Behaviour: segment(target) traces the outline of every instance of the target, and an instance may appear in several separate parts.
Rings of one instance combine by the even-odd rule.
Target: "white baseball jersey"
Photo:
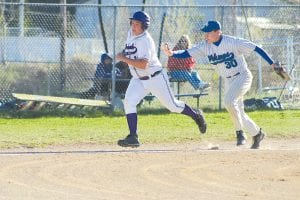
[[[248,91],[251,87],[252,81],[252,74],[248,68],[245,60],[244,55],[248,55],[253,52],[256,46],[255,44],[247,40],[233,37],[232,36],[222,35],[222,39],[218,46],[217,45],[208,43],[207,41],[200,43],[188,50],[189,54],[194,57],[196,56],[207,57],[210,64],[216,66],[216,69],[220,76],[224,78],[225,82],[225,90],[224,103],[227,110],[230,114],[233,120],[236,131],[246,129],[246,131],[250,133],[250,135],[254,136],[259,133],[260,127],[244,112],[243,97]]]
[[[128,35],[124,52],[126,56],[127,57],[131,59],[147,59],[148,61],[148,66],[144,69],[140,69],[129,66],[130,70],[131,73],[133,77],[138,78],[143,76],[147,76],[153,74],[153,73],[162,69],[162,66],[156,55],[155,45],[153,40],[149,33],[145,31],[141,34],[137,36],[134,36],[131,29],[128,31]]]
[[[133,36],[131,29],[129,30],[124,53],[128,58],[133,59],[148,59],[148,64],[146,69],[141,69],[130,66],[130,71],[133,77],[130,82],[125,95],[124,104],[125,112],[126,114],[133,113],[137,113],[136,105],[150,92],[157,97],[162,104],[171,111],[174,112],[181,113],[185,107],[185,103],[175,99],[174,95],[171,89],[167,74],[163,69],[162,71],[162,66],[157,56],[153,39],[147,31],[145,31],[141,34],[137,36]],[[140,78],[145,76],[149,76],[149,79],[145,80],[141,80]]]
[[[221,43],[217,47],[215,44],[211,44],[206,41],[198,44],[187,51],[193,57],[198,56],[207,57],[210,64],[215,65],[216,69],[220,76],[225,78],[234,75],[238,73],[242,73],[249,70],[245,61],[244,55],[248,55],[253,52],[256,46],[255,44],[247,40],[234,37],[226,35],[222,35]]]

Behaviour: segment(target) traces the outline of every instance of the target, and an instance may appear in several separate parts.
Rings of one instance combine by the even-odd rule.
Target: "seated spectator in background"
[[[195,61],[192,57],[183,59],[178,59],[173,57],[169,57],[168,60],[167,66],[169,73],[170,77],[176,81],[188,81],[192,85],[194,89],[203,89],[209,87],[209,84],[201,80],[201,79],[198,73],[194,68],[195,68]],[[183,35],[177,43],[173,49],[173,51],[179,50],[183,50],[187,49],[191,47],[191,43],[189,38],[188,35]]]
[[[93,80],[93,86],[87,91],[82,93],[81,96],[84,98],[95,98],[96,95],[105,96],[110,96],[111,86],[111,82],[109,81],[104,81],[100,79],[110,79],[112,78],[113,60],[108,54],[105,53],[101,55],[100,61],[97,65],[96,71]],[[129,70],[128,66],[125,62],[126,66],[122,63],[118,62],[115,69],[116,70],[116,93],[120,93],[121,94],[125,93],[129,83],[129,80],[127,81],[121,80],[123,81],[118,81],[117,79],[130,79],[131,78],[130,74],[128,77],[128,73],[127,70]]]
[[[92,88],[96,89],[95,90],[95,94],[98,93],[102,96],[109,94],[110,90],[110,86],[109,82],[105,82],[101,81],[101,78],[108,78],[108,79],[112,77],[113,61],[113,59],[107,54],[105,53],[101,55],[101,61],[97,66],[95,74],[94,84]],[[94,94],[93,96],[95,96]]]

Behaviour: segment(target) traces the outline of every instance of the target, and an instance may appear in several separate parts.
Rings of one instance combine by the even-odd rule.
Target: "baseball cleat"
[[[197,124],[199,128],[200,132],[204,134],[206,132],[207,126],[203,113],[199,108],[196,112],[197,117],[196,117],[195,121]]]
[[[237,146],[243,145],[246,144],[246,136],[242,130],[238,131],[236,131],[237,141]]]
[[[264,139],[265,135],[261,130],[260,130],[258,134],[252,137],[253,139],[253,143],[251,147],[251,149],[259,149],[260,145],[260,142]]]
[[[118,145],[122,147],[139,147],[140,145],[138,138],[138,136],[136,135],[128,135],[127,137],[118,141]]]

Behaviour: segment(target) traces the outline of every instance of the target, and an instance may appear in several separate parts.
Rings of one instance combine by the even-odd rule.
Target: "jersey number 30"
[[[237,65],[237,61],[234,59],[227,61],[224,62],[226,66],[227,69],[230,69],[232,67],[236,67]]]

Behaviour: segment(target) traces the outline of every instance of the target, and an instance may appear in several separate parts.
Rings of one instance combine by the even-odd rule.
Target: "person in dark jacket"
[[[82,97],[85,98],[95,98],[96,95],[105,96],[110,96],[111,88],[111,82],[109,81],[103,81],[103,79],[111,79],[112,77],[113,64],[113,60],[107,53],[103,53],[101,56],[100,61],[97,65],[96,71],[94,75],[93,82],[93,86],[87,91],[82,93]],[[126,76],[128,70],[128,66],[125,62],[126,66],[122,63],[118,62],[115,69],[116,71],[116,79],[129,79],[132,77],[130,76]],[[125,80],[120,81],[116,80],[116,92],[119,93],[125,93],[126,90],[128,85],[129,80],[127,81],[123,81]]]
[[[113,65],[112,64],[113,60],[107,53],[103,53],[101,56],[100,61],[97,65],[96,71],[94,75],[92,87],[88,90],[84,92],[81,94],[82,98],[96,98],[94,97],[98,94],[102,96],[106,96],[108,95],[110,91],[109,82],[107,82],[101,81],[101,78],[111,78],[112,73],[112,69]]]

